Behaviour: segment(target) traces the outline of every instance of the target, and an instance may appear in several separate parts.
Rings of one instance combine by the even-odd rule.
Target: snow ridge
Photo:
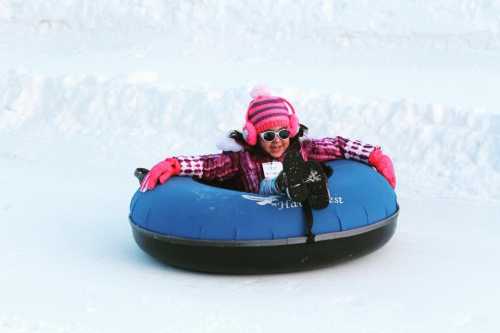
[[[150,82],[133,83],[128,76],[102,80],[94,76],[76,77],[47,77],[11,72],[0,78],[0,129],[4,136],[51,137],[55,140],[78,140],[81,136],[97,138],[102,154],[125,148],[129,155],[162,157],[166,154],[207,153],[217,151],[216,143],[228,130],[241,128],[243,120],[244,108],[248,102],[248,86],[229,90],[165,88]],[[500,184],[500,114],[455,108],[443,105],[422,104],[406,100],[389,101],[383,100],[358,100],[333,93],[327,94],[282,89],[278,93],[288,97],[295,105],[302,122],[308,125],[312,136],[341,135],[380,145],[393,157],[398,172],[401,190],[408,194],[450,196],[460,196],[498,200],[500,195],[496,189]]]

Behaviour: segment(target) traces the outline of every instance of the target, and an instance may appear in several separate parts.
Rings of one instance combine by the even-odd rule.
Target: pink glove
[[[171,177],[180,174],[181,168],[178,160],[174,158],[169,158],[155,165],[144,178],[141,184],[140,191],[145,192],[153,189],[157,185],[158,181],[163,184]]]
[[[392,162],[390,158],[382,152],[381,148],[376,148],[378,149],[373,150],[369,157],[369,163],[383,176],[384,176],[393,189],[396,185],[396,178]]]

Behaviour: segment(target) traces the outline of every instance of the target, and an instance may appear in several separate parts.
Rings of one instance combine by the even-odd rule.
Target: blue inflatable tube
[[[142,249],[157,258],[174,266],[201,271],[229,273],[255,273],[291,271],[326,265],[366,253],[378,248],[391,238],[395,230],[398,212],[398,206],[395,193],[384,178],[369,166],[352,160],[337,160],[327,163],[335,171],[329,180],[330,204],[326,209],[314,211],[314,224],[312,230],[316,240],[312,243],[306,242],[306,228],[302,209],[299,203],[293,202],[281,196],[267,196],[230,190],[207,185],[187,177],[175,177],[165,184],[145,193],[137,191],[131,201],[129,217],[135,240]]]

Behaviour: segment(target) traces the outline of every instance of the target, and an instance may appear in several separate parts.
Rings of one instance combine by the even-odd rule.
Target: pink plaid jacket
[[[241,151],[239,152],[226,152],[215,154],[196,156],[183,156],[175,157],[180,161],[181,170],[180,175],[197,177],[207,181],[224,181],[231,180],[235,188],[248,192],[258,193],[261,180],[264,178],[262,164],[273,160],[273,157],[259,157],[247,151]],[[368,163],[368,159],[370,154],[376,147],[372,145],[365,144],[357,140],[351,140],[338,136],[334,138],[312,139],[307,139],[301,142],[301,152],[305,160],[313,160],[321,162],[338,159],[353,159]]]

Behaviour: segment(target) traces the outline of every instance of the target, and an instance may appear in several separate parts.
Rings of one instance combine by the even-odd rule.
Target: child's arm
[[[240,171],[239,153],[227,152],[226,153],[195,156],[181,156],[169,158],[156,164],[149,172],[141,183],[141,192],[153,189],[158,183],[163,184],[172,176],[193,176],[207,180],[218,180],[222,181],[232,177]]]
[[[222,181],[232,177],[240,171],[240,158],[239,153],[233,152],[225,152],[218,154],[203,155],[197,156],[180,156],[176,158],[179,162],[180,166],[180,176],[193,176],[207,180],[218,180]]]
[[[368,164],[374,167],[378,172],[384,176],[394,189],[396,185],[396,177],[391,159],[383,153],[380,147],[369,144],[365,144],[358,140],[351,140],[338,136],[334,138],[315,139],[304,141],[303,146],[303,150],[306,158],[318,161],[327,161],[337,159],[354,159]]]
[[[363,143],[358,140],[352,140],[338,136],[333,138],[314,139],[303,141],[303,148],[306,158],[318,161],[326,161],[338,159],[353,159],[361,161],[365,163],[369,163],[369,156],[378,147],[368,144]]]

